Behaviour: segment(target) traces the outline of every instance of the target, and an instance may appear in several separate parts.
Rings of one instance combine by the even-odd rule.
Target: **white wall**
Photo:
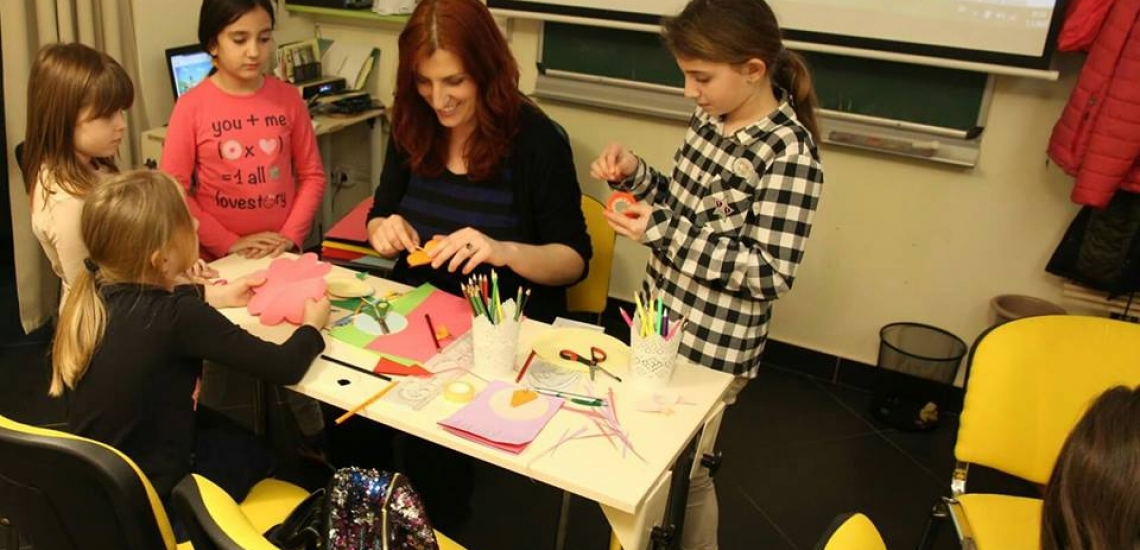
[[[1072,180],[1046,162],[1045,149],[1052,127],[1072,87],[1081,59],[1063,59],[1064,78],[1058,83],[999,76],[997,80],[978,167],[969,170],[835,147],[824,147],[825,188],[806,256],[793,290],[777,304],[770,335],[776,339],[874,365],[880,326],[895,321],[919,321],[949,330],[969,343],[992,322],[988,301],[998,293],[1025,293],[1061,303],[1061,281],[1042,270],[1077,208],[1067,200]],[[672,155],[683,139],[684,124],[549,102],[543,108],[565,126],[572,139],[579,176],[586,191],[603,197],[608,193],[602,183],[588,180],[588,164],[610,140],[625,143],[658,169],[671,170]],[[628,300],[639,285],[648,251],[623,239],[618,246],[611,296]],[[533,89],[538,32],[536,24],[515,21],[511,42],[521,66],[531,69],[524,76],[524,89]]]
[[[880,326],[893,321],[918,321],[945,328],[969,342],[993,320],[987,302],[998,293],[1030,294],[1061,303],[1059,280],[1043,272],[1043,265],[1077,209],[1067,199],[1072,180],[1046,163],[1045,148],[1052,127],[1072,87],[1080,59],[1061,59],[1065,75],[1060,83],[1001,77],[997,81],[978,167],[968,170],[827,146],[822,152],[826,175],[825,190],[805,260],[792,292],[778,303],[772,330],[773,338],[860,361],[874,364]],[[569,131],[584,191],[605,198],[605,186],[588,178],[588,163],[610,140],[623,141],[654,165],[667,170],[685,129],[683,124],[590,108],[548,103],[542,106]],[[382,51],[373,95],[391,103],[399,26],[328,19],[316,22],[322,37],[371,43]],[[627,300],[639,283],[647,256],[643,247],[624,241],[618,243],[611,296]],[[523,72],[523,91],[533,90],[538,40],[538,24],[519,20],[509,22],[510,41]],[[306,17],[282,17],[297,34],[309,31]]]

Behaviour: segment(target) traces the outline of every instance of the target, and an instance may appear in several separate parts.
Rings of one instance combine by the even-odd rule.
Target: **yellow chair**
[[[0,416],[0,515],[8,519],[35,548],[47,550],[66,550],[97,547],[130,549],[189,548],[188,544],[176,545],[168,518],[161,502],[148,480],[128,457],[108,445],[62,432],[26,425]]]
[[[868,517],[859,513],[842,514],[836,518],[815,547],[815,550],[886,550],[886,545],[877,529]]]
[[[281,522],[284,517],[269,512],[264,504],[260,507],[238,504],[220,488],[202,476],[190,474],[174,490],[175,505],[189,512],[183,514],[195,550],[241,550],[254,549],[277,550],[261,535],[271,527]],[[437,531],[436,535],[440,550],[465,550],[461,546]],[[256,498],[263,503],[274,503],[274,495],[260,495],[254,494],[267,482],[263,482],[252,490],[246,501]],[[287,498],[291,501],[290,510],[309,493],[295,487],[301,494],[285,497],[280,490],[275,498]]]
[[[260,534],[282,521],[309,493],[300,487],[270,478],[257,484],[240,504],[207,479],[197,475],[186,476],[201,492],[203,509],[210,516],[186,518],[187,523],[198,524],[204,521],[216,527],[220,543],[204,541],[196,545],[176,543],[165,508],[147,478],[130,458],[109,445],[63,432],[28,425],[0,416],[0,518],[8,521],[11,540],[16,540],[15,528],[38,550],[76,550],[94,548],[193,550],[223,549],[230,550],[278,550]],[[441,550],[464,550],[460,546],[437,532]]]
[[[601,202],[586,195],[582,195],[581,206],[584,214],[593,252],[589,264],[589,270],[586,278],[567,290],[567,303],[569,311],[594,313],[597,323],[606,307],[611,276],[615,241],[615,233],[604,217],[605,207]]]
[[[1035,550],[1039,548],[1041,504],[1040,499],[988,494],[967,493],[966,482],[970,463],[984,465],[1041,485],[1046,484],[1065,439],[1094,399],[1113,385],[1136,386],[1140,381],[1140,325],[1094,317],[1074,316],[1045,316],[1020,319],[997,326],[980,336],[971,353],[967,374],[966,392],[955,451],[957,463],[951,482],[951,496],[941,499],[934,508],[921,548],[932,548],[937,527],[948,517],[953,521],[963,547],[984,550]]]

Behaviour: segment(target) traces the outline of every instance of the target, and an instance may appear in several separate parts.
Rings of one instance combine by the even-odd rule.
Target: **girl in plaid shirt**
[[[660,296],[671,313],[685,315],[688,322],[681,332],[681,353],[693,362],[737,375],[724,400],[731,404],[748,379],[756,377],[766,339],[771,303],[791,288],[810,230],[824,179],[817,149],[816,99],[804,59],[783,47],[776,17],[764,0],[692,0],[679,16],[663,20],[663,38],[685,76],[685,95],[698,103],[669,178],[619,144],[609,145],[591,165],[592,175],[633,193],[640,202],[619,213],[607,212],[607,219],[617,233],[649,246],[653,251],[643,288],[654,297]],[[706,468],[700,468],[692,483],[682,549],[716,549],[717,512],[715,490]]]

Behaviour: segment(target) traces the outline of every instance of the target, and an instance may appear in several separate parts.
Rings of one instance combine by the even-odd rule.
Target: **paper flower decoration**
[[[265,283],[254,288],[254,294],[248,305],[248,311],[253,315],[258,316],[262,324],[272,326],[285,321],[299,325],[303,320],[305,304],[306,300],[319,300],[325,295],[327,284],[323,277],[331,270],[331,264],[320,262],[315,254],[307,253],[295,259],[278,258],[273,261],[267,270],[250,274],[251,278],[265,277]]]

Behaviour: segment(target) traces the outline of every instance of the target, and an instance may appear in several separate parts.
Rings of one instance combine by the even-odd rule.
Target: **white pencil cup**
[[[676,366],[681,335],[679,330],[671,338],[667,339],[656,333],[643,337],[639,329],[639,318],[635,316],[632,324],[631,339],[630,379],[634,386],[646,389],[660,389],[668,386]]]
[[[512,300],[502,304],[503,318],[498,324],[492,324],[485,315],[478,315],[474,317],[472,325],[474,362],[474,370],[479,374],[493,378],[509,379],[514,377],[520,325],[519,321],[514,320],[515,305]]]

